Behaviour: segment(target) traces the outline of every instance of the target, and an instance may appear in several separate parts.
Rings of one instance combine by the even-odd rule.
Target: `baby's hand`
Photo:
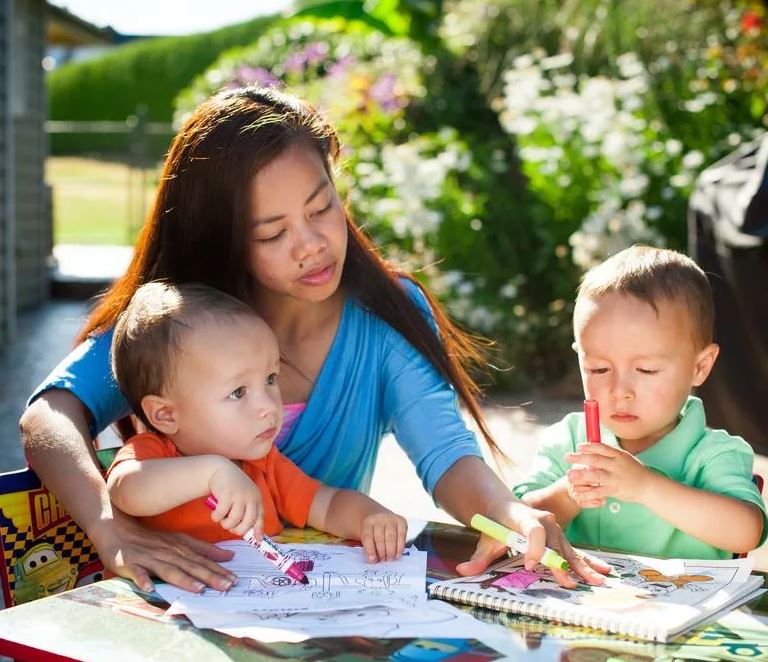
[[[369,562],[374,563],[378,561],[390,561],[395,560],[401,556],[404,549],[407,530],[407,522],[404,518],[389,511],[383,511],[367,515],[363,520],[361,526],[361,541]]]
[[[249,529],[253,529],[253,533],[257,539],[261,539],[263,527],[263,509],[261,492],[254,482],[232,461],[226,460],[211,476],[209,480],[209,490],[216,497],[218,504],[211,514],[212,520],[220,523],[223,528],[239,536],[243,536]]]
[[[649,475],[649,470],[633,455],[625,450],[598,443],[586,443],[579,446],[576,453],[565,454],[565,460],[574,465],[566,474],[569,494],[581,508],[599,507],[605,505],[607,497],[611,497],[626,501],[636,501],[642,494]]]

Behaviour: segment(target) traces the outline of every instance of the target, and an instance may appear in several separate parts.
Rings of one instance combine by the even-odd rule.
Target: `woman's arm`
[[[216,563],[231,558],[231,554],[208,544],[177,534],[166,534],[147,530],[130,517],[112,507],[88,431],[87,410],[78,398],[67,391],[55,389],[41,394],[28,408],[20,421],[24,451],[28,462],[49,490],[55,494],[75,521],[83,528],[93,543],[104,565],[115,574],[132,579],[142,590],[151,590],[150,573],[187,590],[200,590],[205,585],[223,589],[232,579],[231,574]]]
[[[531,508],[516,499],[503,482],[484,461],[476,457],[463,457],[454,463],[437,483],[434,493],[437,502],[461,522],[467,524],[475,513],[482,514],[526,536],[529,544],[526,554],[526,567],[532,568],[543,554],[545,545],[554,548],[568,561],[572,570],[591,584],[600,584],[604,581],[601,575],[610,571],[610,566],[593,557],[581,557],[574,552],[552,513]],[[492,561],[500,556],[506,549],[505,545],[482,535],[471,559],[457,566],[457,571],[464,575],[474,575],[483,572]],[[553,575],[561,585],[571,588],[577,586],[565,570],[552,570]]]
[[[433,494],[438,503],[461,522],[468,524],[473,514],[483,514],[525,535],[529,541],[526,564],[531,565],[543,556],[545,544],[556,549],[568,560],[573,570],[591,583],[603,583],[599,572],[609,572],[609,566],[591,556],[587,563],[574,552],[551,513],[530,508],[518,500],[483,460],[475,435],[468,429],[459,410],[455,392],[423,355],[418,352],[401,336],[390,330],[382,339],[383,416],[393,430],[398,442],[412,461],[427,492]],[[506,550],[506,546],[482,535],[471,561],[459,565],[457,569],[463,574],[478,574]],[[576,586],[565,571],[553,571],[554,577],[565,586]]]
[[[527,492],[520,498],[524,503],[535,509],[550,511],[555,517],[559,525],[564,528],[579,514],[581,508],[571,497],[568,491],[568,478],[564,477],[545,487]]]

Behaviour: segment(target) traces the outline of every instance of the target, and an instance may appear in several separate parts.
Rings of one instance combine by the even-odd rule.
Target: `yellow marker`
[[[470,525],[475,529],[506,545],[516,552],[523,553],[527,550],[527,542],[524,536],[480,514],[475,514],[471,520]],[[551,548],[545,547],[545,551],[540,561],[541,564],[551,569],[568,569],[569,565],[567,561]]]

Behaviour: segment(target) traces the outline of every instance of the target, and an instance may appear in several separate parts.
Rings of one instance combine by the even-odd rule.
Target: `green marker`
[[[471,519],[470,526],[475,529],[506,545],[516,552],[523,553],[527,550],[527,542],[524,536],[480,514],[475,514]],[[545,551],[540,561],[541,564],[551,569],[568,569],[570,564],[554,550],[545,546]]]

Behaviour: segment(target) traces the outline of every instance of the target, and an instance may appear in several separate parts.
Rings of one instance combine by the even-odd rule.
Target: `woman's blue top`
[[[467,427],[460,413],[454,389],[411,344],[379,317],[363,308],[356,299],[348,296],[345,301],[337,332],[302,415],[280,446],[280,450],[308,474],[329,485],[368,492],[381,439],[385,433],[392,432],[412,462],[426,490],[431,494],[442,475],[459,459],[465,456],[482,457],[475,435]],[[112,335],[111,330],[86,340],[69,354],[33,392],[30,402],[48,389],[57,388],[70,391],[79,398],[92,414],[91,432],[94,436],[130,410],[111,373],[110,350]],[[403,278],[402,285],[435,327],[431,311],[419,288]]]

